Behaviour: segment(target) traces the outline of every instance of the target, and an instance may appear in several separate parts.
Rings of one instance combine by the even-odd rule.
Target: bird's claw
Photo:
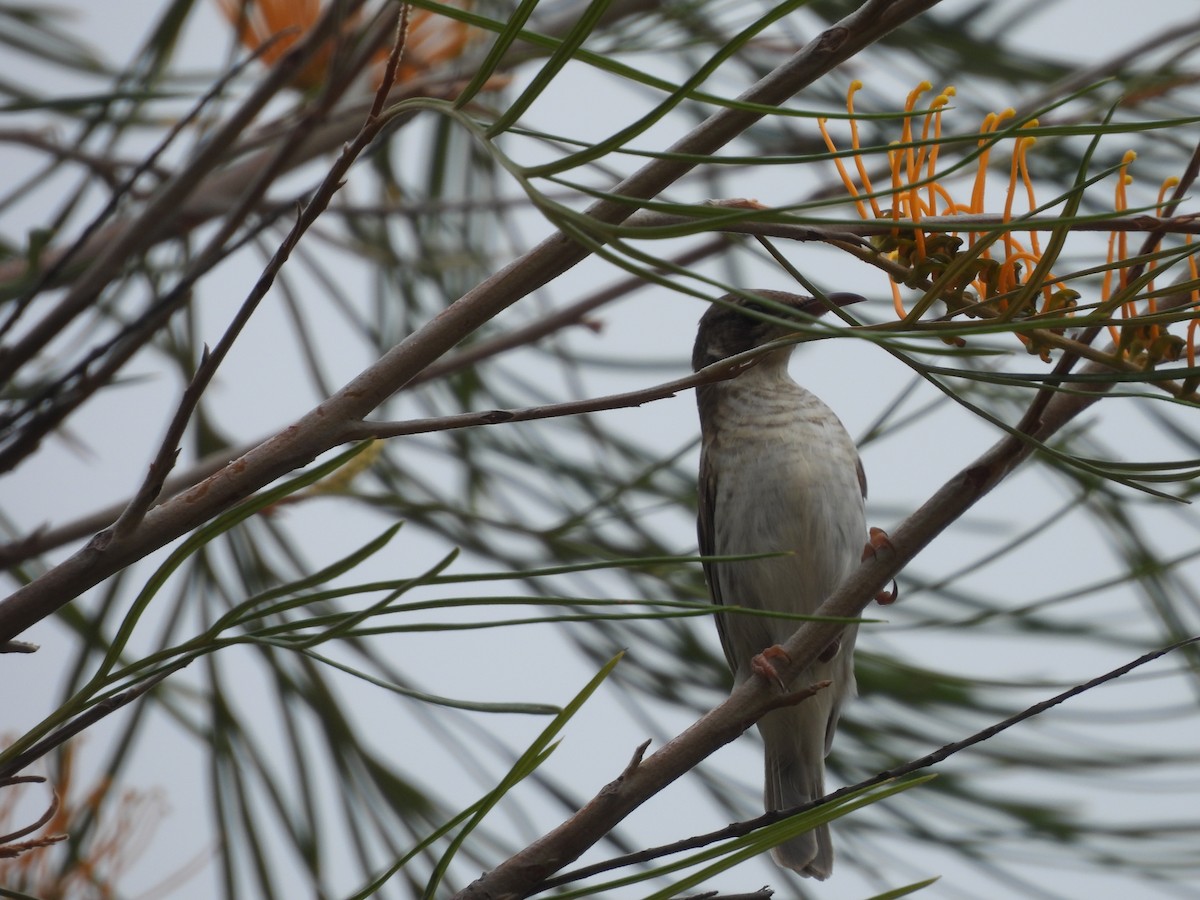
[[[881,551],[894,552],[894,549],[888,536],[884,530],[877,527],[870,527],[869,532],[869,539],[864,549],[862,556],[863,561],[873,558]],[[898,599],[899,593],[897,584],[893,578],[891,591],[882,591],[877,594],[875,599],[881,605],[890,605]]]
[[[887,534],[883,529],[876,527],[869,527],[869,538],[862,555],[863,561],[876,556],[881,551],[891,551],[894,549]]]
[[[779,675],[776,665],[776,661],[780,661],[784,664],[790,663],[791,659],[781,645],[774,645],[765,649],[750,660],[751,671],[769,681],[776,683],[782,691],[786,691],[786,687]]]
[[[879,592],[875,598],[878,603],[884,606],[892,604],[899,598],[899,591],[897,583],[893,578],[891,589]]]

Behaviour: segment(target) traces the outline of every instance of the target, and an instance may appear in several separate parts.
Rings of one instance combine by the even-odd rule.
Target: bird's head
[[[798,330],[800,322],[794,327],[764,318],[768,316],[778,319],[788,315],[780,306],[816,317],[830,308],[819,299],[779,291],[755,289],[751,298],[730,294],[711,304],[700,320],[692,361],[695,370],[782,338]],[[850,293],[836,292],[825,295],[830,305],[841,307],[864,300],[862,296]],[[791,351],[785,348],[784,357]]]

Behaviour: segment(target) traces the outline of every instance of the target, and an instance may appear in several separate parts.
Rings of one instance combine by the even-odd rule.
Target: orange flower
[[[1029,212],[1038,208],[1026,157],[1036,138],[1019,132],[1037,125],[1036,119],[1025,123],[1011,137],[996,137],[1005,121],[1016,116],[1013,110],[987,114],[980,128],[975,172],[967,202],[956,202],[947,186],[938,181],[937,163],[943,113],[955,89],[947,87],[931,101],[923,115],[916,109],[919,98],[933,87],[925,81],[907,96],[900,139],[888,152],[891,209],[881,210],[862,158],[853,97],[863,86],[857,81],[850,85],[847,96],[851,147],[859,184],[855,182],[841,158],[834,162],[861,218],[894,220],[899,226],[876,243],[886,256],[907,266],[922,281],[950,276],[943,286],[943,297],[952,308],[979,315],[982,306],[1001,318],[1024,317],[1037,314],[1069,316],[1079,295],[1048,270],[1042,272],[1042,250],[1037,233],[969,231],[965,234],[929,232],[914,226],[931,216],[985,216],[987,180],[992,153],[1006,140],[1013,143],[1001,223],[1012,222],[1018,197]],[[1102,305],[1127,282],[1127,234],[1114,232],[1109,242],[1108,263],[1101,290]],[[1125,188],[1131,179],[1127,170],[1135,155],[1129,153],[1118,170],[1114,210],[1119,213],[1127,208]],[[897,313],[903,320],[920,316],[924,306],[907,314],[901,301],[900,286],[893,276],[891,286]],[[817,121],[828,150],[838,151],[823,118]],[[1048,359],[1048,351],[1018,334],[1028,350]],[[1120,315],[1130,319],[1139,315],[1134,303],[1123,303]],[[1114,328],[1114,338],[1124,350],[1132,331],[1124,335]],[[1146,332],[1150,342],[1165,336],[1153,325]],[[1114,271],[1120,287],[1114,289]],[[1029,283],[1036,271],[1037,284]],[[1146,312],[1155,312],[1151,301]]]
[[[279,60],[317,21],[323,10],[322,0],[217,0],[224,14],[238,30],[239,39],[248,48],[257,49],[271,37],[280,35],[279,39],[263,51],[262,60],[269,65]],[[473,36],[473,30],[464,23],[423,10],[412,10],[402,61],[397,74],[398,83],[412,79],[441,63],[459,56]],[[311,60],[295,79],[294,85],[301,90],[313,90],[323,83],[334,52],[334,43],[330,40]],[[371,60],[380,71],[376,74],[377,84],[390,48],[380,48]],[[345,29],[352,27],[359,19],[356,15],[346,23]]]
[[[948,188],[938,181],[937,167],[944,109],[956,92],[950,85],[932,99],[923,115],[916,110],[920,97],[932,89],[931,83],[923,82],[907,96],[899,142],[889,150],[891,208],[883,212],[873,196],[870,207],[874,217],[917,223],[931,216],[984,215],[986,182],[991,154],[998,142],[994,136],[1004,122],[1016,114],[1012,109],[987,115],[979,131],[977,167],[968,202],[956,202]],[[981,301],[991,301],[996,313],[1010,313],[1007,298],[1019,289],[1042,256],[1035,232],[1024,243],[1008,230],[995,239],[982,232],[968,232],[966,250],[975,252],[967,281],[954,286],[960,293],[969,286]],[[958,253],[963,243],[957,233],[941,234],[910,227],[893,231],[887,255],[923,273],[939,275]],[[1017,189],[1023,186],[1029,210],[1036,206],[1025,153],[1035,140],[1030,136],[1015,137],[1010,178],[1002,221],[1011,222]],[[847,94],[851,141],[858,177],[868,195],[874,192],[860,153],[859,135],[854,116],[853,96],[863,85],[853,82]],[[840,159],[835,162],[861,217],[869,218],[858,189]],[[1054,289],[1066,290],[1050,276],[1041,287],[1045,309],[1054,303]],[[897,315],[906,318],[898,285],[893,279],[892,288]],[[823,119],[817,120],[828,149],[837,151]],[[1036,126],[1035,120],[1022,127]]]

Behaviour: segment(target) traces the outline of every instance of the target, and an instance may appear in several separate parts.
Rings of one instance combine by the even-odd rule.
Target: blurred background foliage
[[[568,815],[619,771],[639,740],[664,741],[726,694],[730,679],[713,634],[692,531],[697,430],[686,396],[647,408],[415,435],[369,446],[325,483],[310,475],[108,581],[35,631],[40,653],[0,657],[14,746],[167,669],[165,682],[36,764],[63,798],[49,829],[70,840],[0,865],[0,885],[38,897],[352,895],[401,860],[380,896],[448,895]],[[286,47],[316,18],[316,3],[123,3],[120,36],[77,8],[0,4],[3,177],[0,181],[4,496],[0,509],[10,587],[37,577],[112,518],[137,484],[204,346],[213,345],[337,151],[361,123],[398,7],[369,1],[337,26],[348,38],[296,76],[268,83],[278,52],[265,36],[290,23]],[[488,0],[463,8],[417,3],[398,98],[433,97],[397,117],[296,251],[192,420],[177,472],[188,485],[289,422],[556,226],[579,227],[578,211],[859,4],[624,0],[513,5]],[[793,212],[751,220],[850,229],[859,221],[813,119],[821,114],[846,150],[846,86],[856,78],[863,165],[886,187],[905,96],[920,81],[957,87],[946,114],[940,168],[969,195],[984,115],[1008,107],[1039,120],[1031,161],[1039,202],[1074,202],[1053,267],[1078,295],[1079,314],[1102,307],[1107,233],[1071,227],[1115,212],[1113,186],[1127,150],[1137,150],[1128,209],[1153,212],[1162,180],[1186,177],[1197,135],[1199,26],[1186,3],[1148,3],[1163,20],[1124,33],[1122,4],[945,2],[879,41],[678,181],[654,209],[689,220],[620,241],[485,325],[378,412],[394,420],[562,402],[654,384],[684,374],[699,300],[736,286],[802,289],[763,244],[695,217],[698,201],[749,198]],[[1129,381],[907,569],[885,623],[865,626],[857,663],[861,697],[843,720],[830,766],[847,784],[972,733],[1070,684],[1199,630],[1195,577],[1200,523],[1189,505],[1200,444],[1192,404],[1145,380]],[[931,897],[1190,896],[1200,882],[1195,653],[1187,651],[947,763],[933,782],[838,821],[839,872],[825,894],[859,897],[945,872]],[[934,337],[896,329],[887,275],[835,247],[771,241],[811,284],[870,296],[863,320],[894,326],[801,348],[796,365],[858,434],[872,482],[871,521],[891,526],[1018,419],[1051,369],[1012,338],[1021,317],[957,320]],[[760,763],[749,735],[599,847],[595,859],[666,842],[758,813]],[[496,787],[555,714],[622,649],[626,655],[563,732],[566,742],[456,848],[438,830]],[[1156,248],[1160,294],[1195,289],[1189,244],[1173,233]],[[769,881],[786,897],[812,889],[760,860],[708,884],[733,893]],[[63,313],[94,260],[116,246],[110,277]],[[3,832],[37,818],[35,788],[4,806]],[[1081,47],[1049,49],[1038,20],[1075,24]],[[996,152],[985,211],[1001,211],[1010,152]],[[175,848],[151,865],[137,858],[151,831]],[[532,38],[489,56],[527,13]],[[1160,360],[1163,380],[1195,377],[1186,358]],[[664,98],[719,56],[722,63],[667,106]],[[231,134],[226,127],[259,91],[262,106]],[[1135,232],[1118,267],[1130,271],[1145,235]],[[1186,343],[1189,316],[1161,326]],[[149,791],[162,790],[174,812],[154,811]],[[455,111],[447,106],[468,85],[479,93]],[[958,328],[964,348],[939,340]]]

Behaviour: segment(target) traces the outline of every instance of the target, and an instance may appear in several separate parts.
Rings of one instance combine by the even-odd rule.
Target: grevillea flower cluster
[[[1072,317],[1081,295],[1052,270],[1059,253],[1045,254],[1037,229],[1020,230],[1021,217],[1040,211],[1027,159],[1038,123],[1035,118],[1010,127],[1017,114],[1011,109],[987,115],[978,130],[969,198],[957,200],[939,173],[939,154],[943,141],[943,117],[956,89],[947,86],[920,111],[917,102],[933,88],[925,81],[907,95],[899,140],[888,147],[887,185],[874,185],[860,140],[854,100],[863,84],[855,80],[846,94],[851,154],[834,156],[834,163],[859,215],[866,221],[895,220],[897,227],[876,238],[876,248],[894,264],[890,283],[897,315],[910,324],[922,315],[929,303],[905,310],[900,286],[915,287],[946,302],[950,312],[1009,321],[1041,318],[1047,321],[1047,331],[1061,335],[1063,328],[1051,324]],[[1146,365],[1178,359],[1185,353],[1194,367],[1196,318],[1189,319],[1185,338],[1171,334],[1155,319],[1154,281],[1132,284],[1130,273],[1142,269],[1141,251],[1131,250],[1127,229],[1111,232],[1098,300],[1091,308],[1107,321],[1119,356]],[[1009,152],[1008,181],[1002,210],[989,221],[986,207],[987,181],[996,153]],[[1129,151],[1115,170],[1114,219],[1128,209],[1127,186],[1133,181],[1129,170],[1137,155]],[[1032,333],[1017,335],[1029,351],[1048,359],[1050,350]],[[1156,213],[1163,215],[1168,205],[1167,194],[1179,181],[1171,178],[1160,189]],[[828,150],[839,153],[826,119],[817,120]],[[945,221],[956,217],[971,218],[961,229]],[[1193,281],[1197,278],[1195,254],[1187,253]],[[1145,272],[1152,277],[1155,261],[1145,260]],[[1192,308],[1200,303],[1200,291],[1192,291]],[[1149,294],[1140,311],[1136,295]]]

